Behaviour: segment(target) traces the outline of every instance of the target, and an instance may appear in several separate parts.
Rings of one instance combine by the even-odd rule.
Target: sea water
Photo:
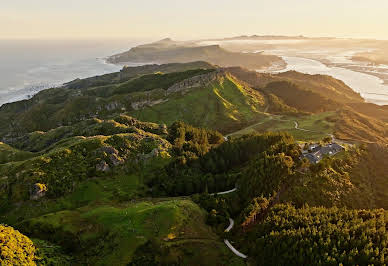
[[[46,88],[54,87],[78,78],[83,78],[118,71],[123,67],[120,65],[107,64],[103,58],[124,51],[144,41],[136,40],[0,40],[0,105],[9,102],[25,99],[30,97],[39,91]]]

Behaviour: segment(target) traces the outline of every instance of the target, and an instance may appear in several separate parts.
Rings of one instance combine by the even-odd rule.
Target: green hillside
[[[6,144],[0,142],[0,164],[2,164],[14,161],[20,161],[33,157],[33,154],[29,152],[16,149]]]
[[[276,74],[258,73],[237,67],[232,68],[228,68],[228,71],[241,80],[245,81],[251,86],[255,88],[261,88],[263,89],[273,82],[282,82],[274,84],[283,85],[282,87],[276,86],[278,91],[283,87],[284,91],[290,86],[298,89],[298,94],[302,93],[300,89],[307,91],[307,96],[311,97],[309,104],[314,104],[318,106],[327,103],[328,99],[341,104],[356,103],[363,103],[364,101],[362,97],[343,82],[330,76],[322,75],[313,75],[305,74],[294,71],[290,71],[282,73]],[[291,100],[291,97],[296,97],[293,94],[294,89],[289,89],[288,92],[282,92],[284,96],[284,100]],[[317,94],[322,97],[322,102],[317,98]]]
[[[296,140],[303,141],[318,141],[334,133],[335,131],[335,123],[331,121],[336,114],[336,112],[323,112],[323,113],[307,115],[286,115],[282,116],[272,115],[266,115],[266,118],[257,123],[227,135],[237,137],[247,134],[262,133],[270,131],[273,132],[277,132],[282,131],[287,132],[293,136]],[[295,123],[298,123],[298,128],[295,128]]]
[[[199,88],[188,93],[183,96],[179,95],[163,103],[132,112],[130,114],[142,120],[170,124],[177,120],[181,120],[193,125],[220,130],[222,132],[229,132],[235,128],[240,128],[263,117],[262,111],[264,110],[264,98],[259,92],[247,87],[230,75],[225,75],[202,88]]]
[[[130,261],[136,265],[149,265],[156,262],[166,265],[176,263],[185,263],[185,265],[214,265],[213,263],[226,263],[232,257],[218,237],[205,222],[205,212],[191,201],[182,199],[166,200],[156,200],[150,201],[144,201],[136,203],[125,203],[117,205],[109,205],[89,206],[77,209],[57,212],[26,220],[20,226],[24,231],[31,232],[33,236],[50,240],[61,245],[66,250],[78,257],[78,264],[108,265],[106,264],[127,265]],[[188,257],[187,254],[194,254]]]

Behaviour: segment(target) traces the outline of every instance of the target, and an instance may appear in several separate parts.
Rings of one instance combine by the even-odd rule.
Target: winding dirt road
[[[240,252],[236,249],[233,246],[228,239],[224,239],[224,242],[229,249],[236,255],[242,258],[246,259],[247,257],[246,255]],[[237,192],[237,188],[234,188],[234,189],[222,192],[214,193],[209,195],[223,195],[235,192],[236,190]],[[229,222],[230,222],[229,226],[225,229],[225,232],[229,232],[233,229],[234,225],[235,224],[233,219],[231,218],[229,218]]]
[[[246,259],[247,257],[248,256],[240,252],[236,249],[233,246],[229,241],[230,240],[224,239],[224,242],[231,251],[236,255],[242,258]],[[230,218],[229,219],[230,224],[226,230],[225,228],[225,232],[228,232],[233,228],[234,224],[234,220]]]

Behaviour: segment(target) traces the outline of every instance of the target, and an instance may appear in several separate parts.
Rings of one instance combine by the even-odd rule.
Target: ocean
[[[122,68],[122,66],[109,64],[105,62],[104,58],[111,55],[128,50],[132,47],[144,42],[144,40],[0,40],[0,105],[9,102],[25,99],[43,89],[58,86],[66,82],[79,78],[83,78],[118,71]]]

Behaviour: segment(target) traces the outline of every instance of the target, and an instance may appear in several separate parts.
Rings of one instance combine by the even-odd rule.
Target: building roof
[[[336,154],[344,149],[343,147],[336,143],[331,143],[325,146],[318,146],[314,148],[311,152],[306,154],[305,157],[306,158],[311,162],[313,163],[317,163],[321,160],[322,160],[325,155],[332,156]]]

